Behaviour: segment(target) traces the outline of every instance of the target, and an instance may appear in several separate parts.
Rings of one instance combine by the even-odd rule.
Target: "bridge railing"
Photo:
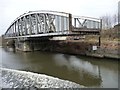
[[[71,21],[70,16],[71,18],[71,14],[67,13],[60,12],[50,11],[35,11],[33,12],[29,12],[24,14],[20,16],[16,19],[14,21],[7,30],[5,34],[5,37],[11,38],[22,37],[30,37],[34,36],[35,38],[35,34],[37,36],[41,36],[41,33],[43,36],[43,34],[47,35],[47,34],[49,35],[51,33],[55,33],[59,35],[60,34],[69,34],[69,31],[71,27],[71,23],[70,23]]]
[[[88,17],[78,16],[73,16],[72,19],[72,25],[73,29],[71,30],[76,31],[82,31],[80,30],[85,31],[92,31],[90,32],[94,31],[98,31],[99,32],[102,28],[102,20],[100,19]]]

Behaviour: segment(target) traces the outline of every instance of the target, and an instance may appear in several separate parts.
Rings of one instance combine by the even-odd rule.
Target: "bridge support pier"
[[[31,46],[29,41],[23,41],[22,39],[22,41],[18,39],[16,39],[15,42],[15,49],[21,51],[27,52],[28,51],[33,51],[33,50],[32,46]]]
[[[26,41],[27,42],[23,42],[23,50],[21,51],[33,51],[35,49],[31,48],[30,43]]]
[[[48,42],[49,44],[49,38],[41,38],[43,39],[39,38],[31,38],[33,39],[29,38],[25,39],[27,38],[18,38],[16,39],[15,40],[15,49],[21,51],[25,52],[34,51],[43,50],[43,48],[46,49],[47,48],[46,44],[47,45]]]

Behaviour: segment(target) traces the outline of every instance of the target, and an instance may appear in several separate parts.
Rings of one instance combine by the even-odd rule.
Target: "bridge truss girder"
[[[10,38],[27,37],[33,37],[50,36],[56,36],[67,35],[80,34],[85,32],[86,33],[99,33],[101,29],[102,23],[101,25],[102,21],[99,19],[84,17],[75,17],[70,14],[71,13],[67,13],[52,11],[35,11],[33,12],[29,12],[24,14],[20,16],[15,20],[14,21],[7,30],[5,34],[5,38]],[[82,19],[82,23],[81,21]]]
[[[12,37],[27,36],[34,35],[50,33],[65,33],[63,32],[69,33],[69,18],[70,14],[65,14],[61,15],[48,13],[42,13],[38,12],[40,13],[32,13],[25,15],[24,15],[13,22],[8,29],[5,34],[6,37]]]
[[[86,17],[81,17],[77,16],[79,17],[73,17],[72,21],[73,21],[72,25],[73,27],[73,31],[81,31],[79,30],[86,31],[96,31],[96,32],[100,31],[102,27],[101,28],[102,22],[102,20],[101,19]]]

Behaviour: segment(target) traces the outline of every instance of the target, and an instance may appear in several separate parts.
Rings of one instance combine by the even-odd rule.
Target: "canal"
[[[71,55],[59,53],[43,52],[40,51],[23,53],[24,52],[12,52],[11,49],[8,49],[0,48],[0,52],[1,54],[2,60],[0,60],[0,65],[1,63],[3,68],[7,68],[19,70],[28,71],[42,74],[51,75],[49,76],[57,77],[61,79],[72,81],[81,85],[83,85],[86,87],[95,87],[114,88],[118,88],[118,61],[113,59],[106,59],[94,58],[77,55]]]

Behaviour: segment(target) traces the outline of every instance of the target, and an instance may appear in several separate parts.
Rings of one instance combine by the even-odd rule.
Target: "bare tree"
[[[113,21],[112,22],[113,26],[117,25],[118,23],[118,14],[114,14],[113,17]]]
[[[102,20],[102,25],[103,29],[108,29],[112,27],[112,25],[111,20],[112,22],[111,17],[110,15],[105,15],[99,18],[103,19]]]
[[[109,29],[113,27],[118,24],[118,15],[117,14],[109,15],[107,14],[99,18],[103,19],[102,20],[102,25],[103,29]]]
[[[120,24],[120,0],[118,3],[118,24]]]

